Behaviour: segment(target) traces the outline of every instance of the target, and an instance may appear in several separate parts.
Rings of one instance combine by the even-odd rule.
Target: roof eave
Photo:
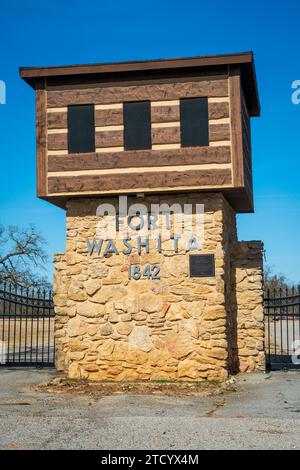
[[[116,73],[133,72],[137,72],[174,69],[226,65],[240,65],[246,81],[248,91],[251,95],[251,108],[250,110],[251,116],[260,116],[260,107],[255,70],[253,58],[253,52],[241,52],[243,53],[208,56],[201,56],[181,58],[150,60],[138,61],[120,62],[61,66],[41,67],[20,67],[19,70],[20,75],[32,88],[36,89],[37,84],[41,79],[49,77],[78,75]]]

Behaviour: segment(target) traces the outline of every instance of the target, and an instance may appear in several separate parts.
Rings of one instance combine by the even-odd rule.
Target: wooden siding
[[[54,172],[90,170],[117,168],[144,167],[156,167],[172,165],[177,165],[182,166],[195,164],[226,164],[231,162],[231,153],[229,145],[228,147],[211,147],[162,150],[153,151],[149,150],[132,151],[108,153],[76,154],[64,155],[49,155],[48,160],[48,172]]]
[[[203,96],[208,97],[209,115],[209,129],[210,143],[215,146],[219,140],[221,145],[226,141],[230,144],[230,128],[228,124],[221,121],[229,118],[228,78],[209,79],[201,77],[197,80],[184,82],[145,84],[130,86],[116,86],[81,89],[54,90],[52,89],[47,92],[48,98],[47,116],[48,120],[48,149],[50,155],[58,151],[67,155],[67,105],[86,104],[91,103],[95,105],[95,124],[96,130],[95,135],[96,149],[106,151],[124,148],[124,128],[115,129],[111,126],[123,126],[123,101],[130,101],[151,100],[151,108],[152,140],[153,150],[160,149],[160,145],[171,145],[180,144],[179,103],[180,98],[197,97]],[[162,125],[158,129],[157,125]]]
[[[125,191],[132,192],[158,189],[166,191],[170,189],[196,187],[201,188],[208,187],[210,188],[227,187],[231,185],[231,169],[192,170],[186,171],[183,169],[179,171],[159,171],[124,174],[87,175],[75,176],[64,176],[48,177],[49,194],[82,193],[107,193]]]
[[[166,100],[172,100],[181,98],[198,97],[221,97],[228,96],[228,83],[227,79],[217,79],[215,80],[203,80],[187,82],[139,85],[137,86],[114,86],[102,88],[71,90],[48,91],[48,107],[59,107],[66,106],[70,104],[98,104],[121,103],[127,101],[142,101],[149,100],[153,101]]]
[[[237,67],[230,67],[229,85],[230,107],[231,136],[232,148],[232,158],[233,186],[238,190],[233,197],[233,205],[237,194],[242,190],[243,205],[246,209],[245,212],[253,212],[253,199],[252,176],[251,149],[250,117],[244,97],[244,94],[241,83],[240,69]]]
[[[174,122],[180,120],[179,111],[179,105],[163,105],[157,106],[151,106],[151,119],[152,123]],[[95,109],[95,123],[96,127],[110,125],[119,125],[123,124],[123,111],[121,107],[120,109]],[[47,121],[48,129],[67,129],[67,113],[66,109],[62,107],[62,111],[48,112],[48,119]],[[229,103],[225,101],[220,103],[209,102],[209,119],[220,119],[229,117]],[[55,108],[48,108],[50,110]]]
[[[48,153],[45,164],[44,185],[46,198],[67,198],[72,196],[122,193],[203,190],[224,190],[224,194],[230,195],[233,206],[242,211],[248,211],[248,201],[250,196],[249,157],[249,129],[247,124],[250,116],[244,113],[243,122],[238,123],[241,89],[239,72],[231,73],[229,79],[204,80],[174,83],[162,83],[127,86],[111,86],[90,88],[47,90],[47,109],[45,122],[47,127],[46,138]],[[209,132],[209,147],[180,148],[180,121],[179,98],[208,96]],[[123,101],[136,101],[151,99],[151,121],[152,149],[146,150],[124,151]],[[84,154],[68,154],[67,106],[71,104],[90,104],[95,105],[95,134],[96,152]],[[242,192],[244,174],[248,173],[247,196],[242,194],[237,199],[233,189],[236,185]],[[240,148],[244,149],[243,154],[245,161],[240,162],[241,155]],[[240,134],[236,135],[236,131],[240,126]],[[243,166],[239,175],[239,165]],[[233,164],[233,153],[236,159]]]

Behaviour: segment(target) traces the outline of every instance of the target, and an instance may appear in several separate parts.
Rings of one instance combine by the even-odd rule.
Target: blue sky
[[[291,83],[300,78],[299,41],[299,0],[265,2],[254,0],[246,2],[227,0],[210,2],[197,0],[130,0],[124,1],[34,0],[12,1],[2,0],[0,8],[0,80],[5,80],[7,87],[7,105],[0,105],[1,206],[0,224],[16,224],[24,226],[33,221],[48,240],[50,259],[47,269],[51,279],[53,253],[65,249],[65,212],[35,197],[35,157],[34,92],[18,76],[18,66],[41,66],[175,57],[254,51],[262,111],[261,117],[252,120],[255,214],[238,215],[238,230],[240,240],[262,239],[265,243],[267,262],[277,272],[282,272],[293,282],[300,282],[300,192],[299,177],[300,173],[299,144],[300,106],[291,103]]]

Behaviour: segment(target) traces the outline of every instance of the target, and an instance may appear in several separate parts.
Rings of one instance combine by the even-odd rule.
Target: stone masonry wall
[[[261,345],[263,328],[260,308],[261,268],[246,266],[249,255],[253,264],[257,263],[258,249],[246,250],[236,241],[235,212],[220,193],[194,194],[185,195],[148,196],[142,200],[142,204],[161,203],[196,203],[205,205],[204,224],[204,244],[201,251],[194,250],[189,253],[214,253],[216,270],[214,278],[189,278],[189,254],[180,247],[178,253],[174,253],[168,240],[163,241],[161,255],[150,246],[150,254],[143,252],[139,257],[135,248],[129,256],[110,254],[104,257],[94,253],[90,257],[85,240],[96,238],[96,225],[100,218],[95,216],[97,206],[102,202],[116,203],[116,199],[73,199],[68,202],[67,215],[67,243],[66,254],[58,254],[55,258],[55,292],[57,367],[66,372],[70,378],[88,378],[94,380],[126,380],[151,379],[180,380],[225,379],[234,369],[249,370],[262,367],[263,359]],[[128,280],[128,265],[137,263],[143,266],[149,263],[159,263],[161,267],[161,280]]]
[[[235,360],[233,371],[244,372],[251,372],[255,370],[265,370],[264,335],[265,337],[264,323],[263,300],[263,243],[259,241],[253,241],[249,242],[241,242],[233,243],[230,248],[231,254],[231,268],[232,284],[231,311],[235,312],[236,322],[236,338],[231,342],[235,351],[234,356]]]

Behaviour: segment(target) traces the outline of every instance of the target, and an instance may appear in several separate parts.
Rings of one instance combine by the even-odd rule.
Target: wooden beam
[[[102,176],[95,175],[75,177],[74,176],[66,177],[49,177],[48,180],[49,195],[63,193],[82,193],[95,191],[95,195],[99,190],[102,194],[108,191],[125,191],[136,191],[140,192],[152,188],[160,189],[198,187],[199,189],[205,187],[221,189],[222,186],[226,187],[230,186],[232,182],[230,169],[198,170],[183,171],[173,172],[175,171],[144,173],[132,173],[129,178],[127,174],[113,175],[106,174]]]
[[[219,79],[217,80],[205,80],[186,82],[141,85],[133,86],[112,86],[105,88],[95,88],[71,90],[48,91],[48,107],[62,107],[71,104],[105,104],[128,101],[158,100],[172,100],[181,98],[196,97],[222,97],[228,95],[228,79]]]
[[[47,195],[47,112],[46,108],[47,96],[47,92],[45,88],[45,79],[41,78],[37,83],[36,94],[36,168],[37,190],[37,195],[40,197]]]
[[[162,127],[158,128],[152,128],[152,144],[163,144],[176,143],[180,143],[180,128],[178,127]]]
[[[125,62],[119,62],[77,65],[46,67],[20,67],[20,74],[22,78],[47,76],[51,76],[98,73],[109,73],[162,69],[189,67],[197,67],[223,65],[253,63],[253,56],[252,52],[244,52],[244,53],[209,56],[200,56],[184,58],[179,58],[152,60]]]
[[[242,128],[241,92],[240,67],[231,67],[229,71],[229,85],[230,107],[231,130],[232,152],[233,178],[233,183],[235,187],[244,187],[244,176],[243,153]]]
[[[210,124],[209,127],[209,140],[210,142],[221,141],[225,141],[230,140],[230,128],[229,124]]]
[[[124,168],[137,167],[155,167],[173,165],[212,164],[222,164],[231,162],[231,152],[230,146],[225,147],[213,147],[189,148],[170,150],[144,150],[109,153],[76,154],[62,155],[48,155],[48,171],[52,172],[65,171]]]

